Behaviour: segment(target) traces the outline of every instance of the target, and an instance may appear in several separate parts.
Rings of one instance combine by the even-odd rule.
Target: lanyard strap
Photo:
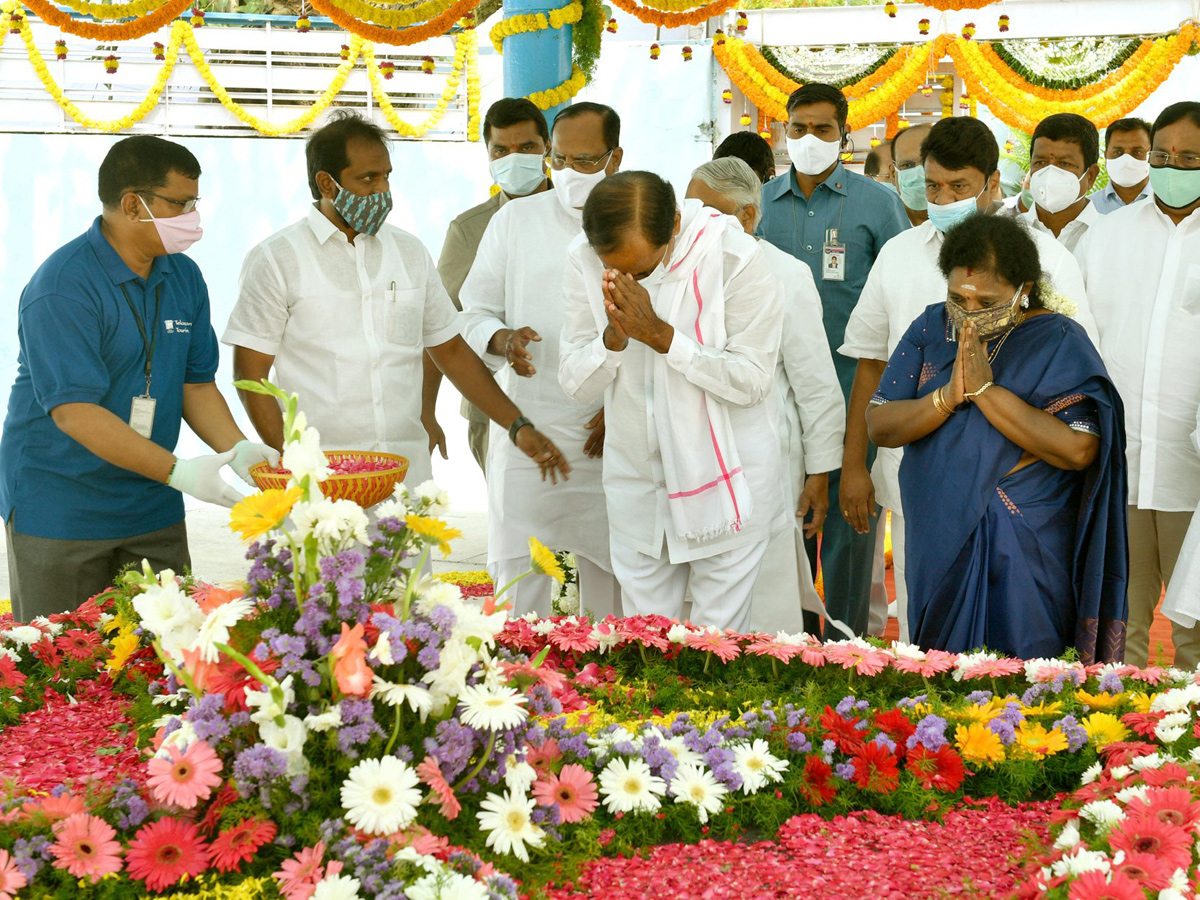
[[[154,319],[152,321],[152,334],[148,337],[144,322],[123,284],[119,285],[137,326],[142,340],[145,353],[144,373],[146,381],[146,396],[150,395],[152,364],[157,338],[157,326],[161,311],[162,283],[156,287],[156,303]]]

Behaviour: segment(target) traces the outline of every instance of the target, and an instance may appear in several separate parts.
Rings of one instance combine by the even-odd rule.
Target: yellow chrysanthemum
[[[965,726],[957,726],[955,734],[955,744],[966,761],[991,765],[1004,760],[1005,755],[1004,746],[998,735],[980,723],[971,723]]]
[[[1036,758],[1042,758],[1067,749],[1068,743],[1066,736],[1058,729],[1047,730],[1044,726],[1038,723],[1024,722],[1016,733],[1016,746],[1020,748],[1023,754]]]
[[[435,574],[435,578],[443,582],[460,586],[470,586],[490,583],[492,579],[491,575],[485,570],[473,570],[471,571],[454,571]]]
[[[1022,705],[1021,711],[1026,717],[1057,716],[1061,713],[1063,706],[1062,701],[1052,701],[1050,702],[1042,702],[1033,706],[1028,706]]]
[[[945,716],[949,721],[956,721],[975,722],[985,724],[997,717],[1003,712],[1009,702],[1020,702],[1014,697],[1003,698],[993,697],[983,704],[971,704],[952,710],[946,711]]]
[[[116,672],[124,668],[132,654],[137,651],[140,645],[139,636],[130,631],[118,634],[112,641],[112,654],[106,663],[106,667],[109,671]]]
[[[251,541],[279,526],[285,519],[302,495],[302,490],[296,486],[286,489],[269,489],[247,496],[232,508],[229,527],[246,541]]]
[[[449,527],[444,521],[430,517],[426,517],[409,514],[405,518],[406,526],[425,543],[437,546],[444,556],[449,556],[451,550],[449,542],[462,536],[462,532],[456,528]]]
[[[1092,744],[1098,749],[1114,742],[1124,741],[1129,735],[1128,730],[1116,715],[1108,713],[1098,712],[1085,717],[1081,723],[1086,731]]]
[[[1111,694],[1107,692],[1092,694],[1079,688],[1076,692],[1076,698],[1085,705],[1094,710],[1104,711],[1113,709],[1121,705],[1125,699],[1125,694]]]
[[[534,537],[530,537],[529,542],[531,562],[531,566],[534,572],[551,577],[561,584],[565,583],[565,574],[554,553]]]

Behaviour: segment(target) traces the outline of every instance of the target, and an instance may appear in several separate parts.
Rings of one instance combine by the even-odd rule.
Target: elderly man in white
[[[488,224],[472,267],[460,292],[464,338],[485,361],[505,364],[497,378],[502,387],[574,461],[569,483],[552,488],[541,480],[537,466],[493,428],[488,454],[488,565],[497,588],[510,582],[528,569],[527,537],[535,536],[554,549],[572,551],[576,556],[581,605],[598,618],[621,613],[619,590],[609,559],[609,526],[601,480],[604,415],[600,399],[579,400],[566,395],[558,383],[559,338],[565,319],[561,291],[567,248],[582,232],[582,208],[589,187],[619,169],[619,120],[614,110],[591,102],[566,107],[554,120],[549,154],[556,189],[505,204]],[[551,611],[550,579],[542,574],[523,578],[507,594],[518,616],[532,611],[547,617]]]
[[[922,146],[922,160],[930,220],[889,240],[880,253],[847,325],[844,342],[837,352],[858,360],[848,411],[846,447],[867,448],[865,412],[890,357],[911,323],[931,304],[944,304],[948,286],[936,263],[945,231],[957,223],[954,215],[990,214],[994,209],[989,190],[998,180],[998,145],[989,128],[977,119],[951,118],[934,125]],[[871,475],[878,503],[892,512],[892,544],[900,638],[908,641],[907,596],[904,557],[904,522],[898,479],[902,449],[880,448]],[[1096,343],[1098,339],[1095,323],[1088,309],[1080,269],[1071,253],[1047,233],[1031,230],[1048,282],[1078,307],[1074,315]]]
[[[585,403],[605,398],[604,484],[610,522],[612,566],[623,588],[627,612],[680,617],[690,588],[695,623],[744,631],[749,627],[752,591],[770,535],[785,518],[779,452],[770,403],[782,324],[782,304],[775,278],[756,242],[732,219],[691,200],[678,207],[671,185],[649,171],[614,174],[595,187],[583,210],[584,235],[570,246],[564,284],[565,318],[558,375],[567,394]]]
[[[781,445],[781,484],[796,518],[771,536],[755,588],[750,615],[750,629],[767,633],[799,631],[802,607],[818,615],[822,609],[800,534],[800,524],[812,538],[821,529],[828,507],[828,472],[840,469],[844,434],[844,402],[822,323],[821,299],[809,268],[794,257],[761,240],[759,245],[783,292],[783,327],[772,401],[775,426]],[[705,163],[694,170],[685,196],[737,219],[744,231],[753,237],[761,216],[761,182],[744,160],[730,156]]]

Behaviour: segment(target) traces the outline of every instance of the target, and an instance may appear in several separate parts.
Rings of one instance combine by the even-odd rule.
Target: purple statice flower
[[[38,873],[50,858],[49,849],[54,842],[48,836],[36,835],[28,839],[18,838],[14,841],[11,857],[16,866],[25,876],[28,882],[32,883]]]
[[[548,717],[562,714],[562,707],[561,702],[554,698],[547,686],[538,683],[529,693],[528,709],[531,715]]]
[[[400,620],[384,612],[376,612],[371,617],[371,621],[379,630],[381,634],[386,634],[393,659],[396,664],[402,663],[407,657],[408,653],[407,645],[402,633]]]
[[[809,738],[801,731],[796,730],[789,733],[786,738],[786,742],[790,750],[797,754],[806,754],[812,752],[812,744]]]
[[[163,737],[166,737],[178,730],[182,727],[182,720],[178,717],[173,717],[165,724],[163,731]]]
[[[910,698],[904,698],[897,703],[896,706],[901,709],[905,709],[912,708],[927,701],[927,694],[920,694]]]
[[[690,715],[685,712],[677,715],[671,725],[670,732],[672,736],[677,736],[682,735],[689,731],[692,727],[690,721]]]
[[[440,663],[440,652],[438,647],[430,643],[418,650],[417,657],[418,664],[427,671],[432,671],[437,669]]]
[[[271,789],[276,779],[281,778],[286,771],[287,759],[285,754],[263,744],[256,744],[238,753],[234,762],[233,771],[239,794],[244,798],[249,798],[257,791],[259,801],[265,806],[269,806]]]
[[[489,900],[517,900],[518,894],[518,884],[507,875],[497,874],[486,879],[486,883],[489,893]]]
[[[834,765],[834,775],[839,778],[846,781],[853,780],[855,773],[855,766],[853,762],[845,762]]]
[[[825,739],[822,744],[822,753],[826,763],[832,762],[833,755],[837,747],[836,742],[830,739]]]
[[[1061,731],[1067,739],[1069,752],[1077,752],[1088,744],[1088,736],[1086,730],[1079,724],[1075,716],[1068,715],[1054,722],[1052,727]]]
[[[999,737],[1002,743],[1006,746],[1012,745],[1016,738],[1014,725],[1009,721],[1001,717],[997,717],[988,723],[986,727]]]
[[[1022,696],[1022,704],[1026,706],[1034,706],[1044,694],[1050,690],[1050,686],[1045,682],[1033,684]]]
[[[337,731],[337,741],[339,750],[351,759],[358,759],[360,749],[376,736],[383,738],[384,733],[374,716],[374,706],[371,700],[348,698],[341,701],[339,706],[343,725]]]
[[[250,724],[251,720],[249,711],[239,711],[229,715],[229,724],[232,729],[242,728]]]
[[[611,746],[614,753],[624,757],[632,757],[637,755],[637,749],[631,741],[618,741]]]
[[[1014,702],[1008,702],[999,715],[1000,718],[1006,721],[1015,728],[1019,726],[1025,722],[1025,717],[1020,708],[1020,705]]]
[[[443,605],[437,605],[430,611],[428,616],[431,623],[444,635],[448,636],[455,626],[457,618],[454,612],[450,608]]]
[[[993,692],[986,690],[977,690],[968,694],[966,698],[969,703],[981,706],[985,705],[993,698]]]
[[[199,739],[213,746],[230,733],[229,721],[224,715],[224,693],[205,694],[193,704],[188,714],[188,718]]]
[[[851,695],[847,695],[840,700],[835,707],[835,711],[844,718],[849,718],[856,705],[856,698]]]
[[[446,780],[452,782],[466,770],[469,761],[480,741],[480,735],[475,730],[455,719],[451,719],[438,723],[434,737],[425,739],[425,750],[438,759],[442,773]]]
[[[806,718],[806,708],[793,708],[790,704],[785,707],[786,716],[785,721],[788,728],[793,729],[798,727],[803,724]]]
[[[896,752],[896,742],[882,732],[875,734],[874,742],[878,745],[885,748],[890,752]]]
[[[1099,691],[1113,694],[1118,694],[1124,692],[1123,681],[1113,672],[1108,672],[1099,680]]]
[[[1067,686],[1076,687],[1081,684],[1084,678],[1083,674],[1076,670],[1069,670],[1056,674],[1051,680],[1051,688],[1054,693],[1061,693]]]
[[[912,749],[917,746],[921,746],[930,751],[935,752],[948,743],[945,733],[947,723],[944,718],[931,714],[922,718],[917,724],[915,733],[907,739],[907,748]]]

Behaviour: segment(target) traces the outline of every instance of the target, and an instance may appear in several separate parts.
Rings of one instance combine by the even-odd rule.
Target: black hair
[[[889,139],[881,142],[878,146],[870,150],[864,162],[864,174],[868,176],[878,176],[881,172],[882,166],[880,152],[886,149],[890,151],[892,143]]]
[[[617,248],[628,233],[635,228],[653,247],[664,246],[670,241],[674,230],[677,207],[674,189],[671,184],[654,173],[636,170],[617,173],[603,179],[592,189],[583,208],[582,220],[583,230],[592,248],[598,253],[607,253]]]
[[[1182,101],[1170,105],[1159,114],[1151,129],[1151,143],[1160,129],[1173,125],[1185,119],[1190,120],[1195,126],[1200,127],[1200,102],[1194,101]]]
[[[379,142],[386,148],[390,147],[388,135],[381,127],[353,110],[341,109],[334,112],[327,123],[311,134],[306,143],[306,155],[309,185],[314,201],[322,198],[316,179],[318,173],[324,171],[340,182],[341,173],[349,164],[347,149],[349,142],[356,138]]]
[[[189,179],[200,179],[201,167],[195,156],[183,145],[151,135],[135,135],[116,142],[109,150],[99,168],[98,177],[98,193],[101,203],[106,207],[117,207],[126,193],[165,187],[172,170]]]
[[[551,131],[562,121],[566,121],[584,114],[595,114],[600,116],[602,120],[603,137],[607,150],[612,150],[620,146],[620,118],[614,109],[606,105],[588,101],[574,103],[557,113]]]
[[[1104,141],[1106,146],[1115,134],[1132,132],[1141,130],[1146,132],[1148,136],[1151,134],[1152,128],[1151,124],[1143,119],[1134,117],[1127,117],[1115,121],[1106,128]]]
[[[495,128],[507,128],[525,122],[533,122],[540,136],[548,146],[549,140],[549,132],[544,113],[531,101],[523,97],[518,98],[504,98],[495,102],[488,108],[483,121],[483,136],[485,145],[489,144],[491,132]]]
[[[1080,148],[1086,170],[1097,164],[1099,157],[1099,139],[1097,127],[1083,116],[1072,113],[1057,113],[1042,119],[1036,127],[1031,138],[1031,154],[1039,137],[1052,141],[1066,141],[1076,143]]]
[[[789,116],[796,106],[805,106],[820,103],[828,103],[834,105],[836,119],[841,131],[845,131],[848,114],[848,102],[842,91],[830,85],[815,82],[811,82],[803,85],[791,94],[787,101],[786,110]]]
[[[1035,240],[1026,226],[1012,217],[997,215],[973,215],[946,231],[938,259],[939,269],[946,279],[954,268],[966,267],[991,273],[1016,288],[1032,281],[1034,286],[1029,295],[1029,305],[1033,308],[1042,308],[1039,283],[1043,273]]]
[[[736,157],[746,162],[764,184],[774,178],[776,166],[774,153],[770,144],[760,134],[750,131],[733,132],[721,142],[713,153],[713,159]]]
[[[921,147],[921,159],[923,166],[930,157],[942,167],[954,171],[970,167],[978,170],[987,178],[998,168],[999,146],[991,130],[980,120],[969,117],[950,117],[940,120],[932,126]]]

